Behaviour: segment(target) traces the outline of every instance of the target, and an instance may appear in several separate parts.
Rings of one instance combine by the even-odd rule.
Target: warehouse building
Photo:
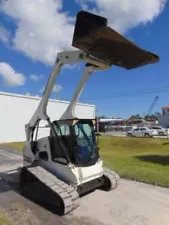
[[[159,115],[158,118],[158,124],[163,127],[165,128],[169,128],[169,106],[166,106],[162,107],[162,115]]]
[[[28,123],[33,114],[37,107],[41,99],[40,97],[35,97],[23,95],[18,95],[4,92],[0,92],[0,143],[5,142],[25,141],[25,124]],[[69,103],[70,102],[50,99],[48,103],[47,112],[51,119],[51,121],[59,119],[62,114],[66,109]],[[95,105],[90,105],[86,104],[78,103],[75,110],[76,115],[80,118],[87,118],[91,119],[95,118]],[[42,120],[40,134],[40,138],[49,134],[49,128],[45,128],[45,125]]]

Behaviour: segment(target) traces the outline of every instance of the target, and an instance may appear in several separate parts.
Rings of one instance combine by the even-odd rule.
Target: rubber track
[[[119,185],[120,181],[120,176],[115,172],[107,168],[104,168],[104,170],[103,174],[107,177],[109,178],[107,179],[109,179],[111,183],[111,188],[110,186],[109,191],[113,190],[114,189]]]
[[[64,210],[63,214],[66,214],[72,211],[78,207],[79,205],[79,201],[78,203],[79,197],[79,196],[76,190],[75,189],[59,179],[55,176],[40,166],[35,166],[37,167],[31,167],[26,169],[32,174],[46,186],[51,190],[59,195],[59,196],[62,200],[64,205]]]

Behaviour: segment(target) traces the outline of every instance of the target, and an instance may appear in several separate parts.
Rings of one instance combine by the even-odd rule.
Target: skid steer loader
[[[103,17],[80,10],[76,17],[75,27],[73,37],[72,46],[78,49],[70,51],[58,53],[55,63],[42,98],[35,112],[29,122],[25,126],[26,140],[24,144],[23,155],[23,166],[20,172],[20,187],[23,194],[35,200],[39,199],[40,201],[50,205],[55,208],[60,209],[60,214],[64,215],[79,207],[79,198],[86,194],[97,189],[105,191],[110,191],[116,188],[119,184],[120,177],[116,172],[104,167],[102,159],[99,154],[99,148],[97,144],[97,138],[94,131],[95,119],[78,118],[75,114],[75,107],[85,84],[93,72],[103,70],[105,70],[105,77],[108,69],[113,65],[127,69],[131,69],[159,61],[159,57],[156,55],[140,48],[129,41],[111,28],[107,26],[107,19]],[[51,121],[47,113],[47,104],[57,76],[65,64],[79,63],[85,61],[85,70],[71,102],[59,120]],[[50,128],[50,132],[49,136],[37,139],[38,127],[41,120],[46,120]]]

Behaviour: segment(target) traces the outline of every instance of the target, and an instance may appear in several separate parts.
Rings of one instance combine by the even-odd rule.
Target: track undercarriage
[[[23,167],[20,174],[20,185],[21,193],[25,196],[53,210],[60,215],[64,215],[76,209],[79,205],[79,200],[80,196],[76,188],[62,181],[42,167],[40,166],[35,166],[33,167]],[[110,191],[116,188],[119,184],[120,178],[117,173],[105,168],[104,171],[103,177],[102,177],[104,181],[98,189],[105,191]],[[95,190],[90,190],[93,191]]]

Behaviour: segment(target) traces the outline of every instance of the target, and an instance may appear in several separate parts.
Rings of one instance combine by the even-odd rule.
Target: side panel
[[[55,162],[47,162],[43,161],[45,162],[40,161],[42,162],[42,166],[58,178],[67,183],[68,184],[78,185],[76,184],[78,183],[76,177],[69,167],[70,166],[66,166]]]
[[[36,154],[34,155],[31,149],[30,142],[26,142],[25,141],[23,150],[24,162],[24,166],[26,166],[31,165],[33,161],[37,159],[38,161],[39,159],[39,152],[46,151],[48,154],[48,159],[50,163],[51,161],[50,144],[48,138],[46,137],[39,139],[36,145],[36,149],[38,150]]]
[[[30,144],[31,143],[27,142],[24,144],[23,153],[23,164],[25,167],[31,165],[35,158],[34,154],[32,153]]]
[[[72,169],[72,171],[75,175],[77,177],[78,185],[82,184],[86,182],[88,182],[94,179],[101,177],[103,174],[103,161],[101,160],[99,161],[95,164],[96,165],[85,167],[79,167]]]
[[[24,161],[24,165],[26,166],[30,164],[35,159],[39,159],[42,166],[52,173],[52,174],[57,176],[59,178],[67,183],[71,184],[78,185],[88,182],[97,178],[101,177],[103,173],[103,162],[104,161],[100,160],[94,165],[86,167],[80,167],[70,168],[69,165],[65,165],[52,161],[51,156],[51,152],[49,140],[48,138],[43,138],[38,140],[37,149],[38,147],[39,152],[44,151],[48,152],[48,161],[41,160],[39,158],[38,155],[38,151],[35,157],[30,149],[30,147],[29,143],[26,143],[24,150],[24,157],[32,159],[33,160],[28,161]]]
[[[37,143],[37,148],[39,152],[46,151],[48,154],[48,161],[51,162],[52,161],[51,156],[51,154],[50,145],[48,137],[44,137],[44,138],[39,139]],[[37,159],[39,159],[38,154],[39,154],[37,151],[36,158]]]
[[[67,183],[68,183],[76,185],[77,183],[76,177],[69,167],[62,164],[57,163],[52,161],[51,156],[49,139],[47,138],[43,138],[38,140],[37,147],[39,151],[34,155],[31,150],[30,144],[28,142],[25,144],[23,153],[24,157],[24,166],[28,166],[32,164],[32,163],[35,159],[39,160],[40,165],[59,178]],[[48,161],[40,160],[39,157],[39,152],[43,152],[41,151],[46,151],[48,154]]]
[[[51,157],[51,152],[49,140],[48,138],[43,138],[38,140],[38,144],[37,144],[39,151],[46,151],[48,154],[48,161],[45,161],[41,160],[41,165],[49,171],[54,175],[55,175],[59,178],[67,183],[76,184],[76,179],[75,175],[74,175],[69,167],[70,166],[68,166],[54,162]],[[37,152],[36,158],[38,159],[38,154]]]

